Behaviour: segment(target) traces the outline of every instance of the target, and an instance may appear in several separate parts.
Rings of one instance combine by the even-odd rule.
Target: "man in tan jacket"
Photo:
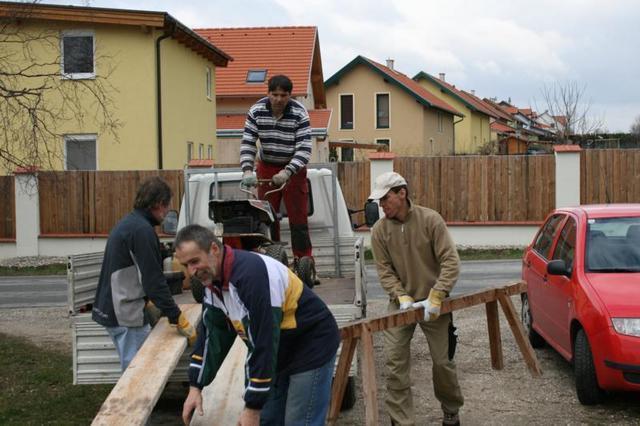
[[[389,172],[381,175],[376,179],[370,199],[378,200],[385,216],[376,223],[372,230],[372,246],[381,285],[389,295],[390,300],[388,310],[393,311],[415,308],[425,308],[425,320],[418,322],[427,339],[433,364],[433,382],[434,390],[444,412],[443,425],[459,425],[458,410],[464,403],[457,377],[456,367],[450,354],[450,335],[453,331],[451,314],[440,315],[440,307],[444,298],[448,296],[458,278],[460,266],[459,256],[443,219],[436,211],[413,204],[409,198],[406,180],[399,173]],[[410,345],[416,324],[385,330],[384,335],[387,371],[387,389],[386,408],[394,425],[415,425],[411,386],[410,363]]]

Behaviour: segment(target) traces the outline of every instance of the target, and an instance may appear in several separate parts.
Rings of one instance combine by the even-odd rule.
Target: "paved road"
[[[66,306],[67,296],[66,292],[67,286],[66,276],[36,276],[34,277],[0,277],[0,308],[4,308],[58,306]]]
[[[66,276],[40,276],[36,277],[0,277],[0,308],[32,307],[49,306],[64,306],[67,300],[66,287],[67,289]],[[459,294],[520,279],[520,260],[509,260],[505,261],[466,261],[462,262],[461,276],[452,294]],[[375,266],[371,264],[367,266],[368,296],[370,300],[378,299],[382,300],[386,299],[386,294],[379,285]]]

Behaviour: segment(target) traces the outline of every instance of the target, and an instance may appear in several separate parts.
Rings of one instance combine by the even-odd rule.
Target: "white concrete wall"
[[[37,177],[33,174],[16,174],[15,179],[15,198],[16,220],[16,256],[34,256],[38,255],[38,236],[40,231],[39,212],[39,203],[38,184]]]
[[[16,243],[8,242],[0,242],[0,259],[2,259],[16,257]]]
[[[92,252],[104,251],[107,239],[106,237],[82,238],[47,238],[39,238],[38,253],[42,256],[65,256],[73,254],[91,253]]]
[[[556,196],[556,208],[575,206],[580,205],[580,150],[576,151],[569,151],[565,152],[559,151],[555,151]]]

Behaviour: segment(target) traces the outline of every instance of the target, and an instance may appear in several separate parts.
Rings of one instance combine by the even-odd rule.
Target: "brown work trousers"
[[[387,373],[387,397],[385,403],[387,411],[393,423],[399,425],[415,425],[415,419],[411,385],[410,344],[417,324],[410,325],[384,330],[384,339]],[[422,321],[418,323],[426,337],[432,360],[432,379],[436,398],[440,401],[442,410],[448,413],[457,413],[464,401],[458,381],[455,362],[448,359],[449,335],[449,324],[451,320],[451,314],[446,314],[433,321]],[[398,304],[391,301],[388,308],[389,312],[398,310]]]

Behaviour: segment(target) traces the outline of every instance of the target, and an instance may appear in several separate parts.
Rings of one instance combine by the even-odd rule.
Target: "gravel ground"
[[[504,370],[494,372],[491,368],[484,307],[480,306],[456,312],[455,323],[458,328],[459,342],[456,357],[459,378],[466,403],[461,411],[461,422],[468,425],[553,424],[573,425],[596,424],[640,425],[639,394],[625,394],[611,395],[605,404],[594,407],[586,407],[579,404],[575,395],[571,366],[550,348],[535,351],[543,369],[543,377],[536,379],[531,377],[517,348],[507,323],[501,313],[501,319],[504,359]],[[24,336],[42,347],[66,353],[71,351],[71,337],[68,319],[65,308],[40,308],[36,309],[0,309],[0,329],[7,333]],[[439,424],[442,414],[431,385],[430,361],[425,337],[418,331],[412,342],[414,382],[414,398],[417,425]],[[166,391],[149,424],[178,424],[183,391],[174,387],[172,392]],[[384,408],[384,359],[381,334],[375,334],[374,341],[380,424],[388,424]],[[364,425],[364,408],[358,387],[358,401],[353,409],[342,413],[339,425]],[[367,311],[372,315],[385,312],[386,302],[375,301],[370,303]],[[519,299],[514,296],[513,300],[519,311]]]
[[[63,264],[67,262],[67,257],[43,256],[33,256],[29,257],[19,257],[0,259],[0,267],[33,267],[49,265],[54,264]]]

